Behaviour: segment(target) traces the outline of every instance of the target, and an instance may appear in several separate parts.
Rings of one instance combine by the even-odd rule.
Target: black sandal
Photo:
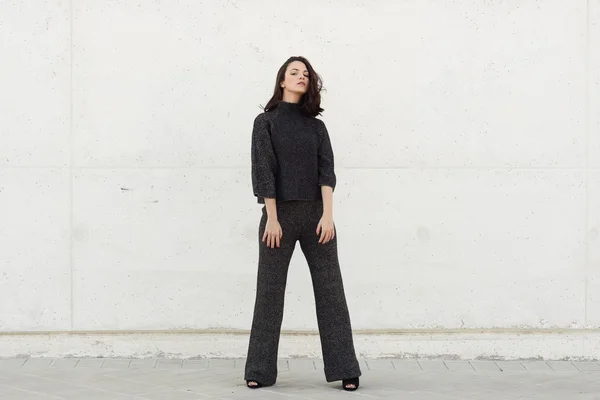
[[[355,378],[345,379],[341,382],[343,382],[343,389],[347,391],[354,391],[358,389],[359,385],[359,378],[357,377]],[[354,385],[354,387],[347,387],[347,385]]]
[[[252,389],[254,389],[262,387],[263,385],[257,381],[253,380],[247,380],[246,382],[248,387]],[[257,384],[255,385],[249,385],[250,382],[253,382]]]

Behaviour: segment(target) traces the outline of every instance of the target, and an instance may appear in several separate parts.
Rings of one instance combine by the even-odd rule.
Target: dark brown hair
[[[307,91],[301,98],[299,102],[300,107],[303,113],[311,117],[315,117],[321,114],[324,110],[320,105],[321,101],[322,79],[315,71],[307,59],[300,56],[292,56],[282,65],[278,71],[273,95],[264,108],[264,112],[269,112],[276,108],[283,98],[283,89],[280,84],[285,80],[285,75],[288,65],[295,61],[299,61],[305,64],[309,74],[309,83]]]

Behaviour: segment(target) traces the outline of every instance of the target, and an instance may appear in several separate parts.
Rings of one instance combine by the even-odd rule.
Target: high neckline
[[[300,103],[295,103],[283,101],[280,101],[277,107],[278,108],[282,111],[296,113],[301,113],[301,108]]]

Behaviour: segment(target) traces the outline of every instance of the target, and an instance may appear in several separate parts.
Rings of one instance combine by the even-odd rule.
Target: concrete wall
[[[600,264],[600,0],[502,1],[328,1],[137,1],[50,0],[40,3],[0,2],[0,333],[0,354],[43,353],[51,338],[32,351],[25,332],[127,332],[143,330],[188,331],[213,335],[240,330],[234,355],[243,354],[252,316],[257,257],[257,226],[261,211],[250,191],[249,150],[252,121],[270,95],[278,67],[289,55],[306,55],[325,80],[324,115],[335,149],[339,184],[334,197],[341,265],[354,329],[370,344],[370,355],[410,353],[511,356],[600,356]],[[493,340],[532,331],[549,352],[498,345],[478,351],[424,345],[408,351],[404,345],[377,347],[377,334],[396,334],[413,330],[423,333],[461,335],[461,330],[495,335]],[[298,246],[290,270],[283,330],[317,331],[309,272]],[[110,350],[74,345],[55,354],[139,354],[131,345]],[[179,354],[230,354],[232,348],[227,340],[189,349]],[[293,336],[289,353],[310,354],[319,342]],[[574,343],[556,350],[562,335],[579,335]],[[153,342],[150,354],[166,350]]]

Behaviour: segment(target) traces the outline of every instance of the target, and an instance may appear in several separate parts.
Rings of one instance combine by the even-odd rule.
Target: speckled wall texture
[[[600,0],[447,1],[415,0],[366,2],[333,0],[329,1],[138,1],[48,0],[34,6],[14,1],[0,1],[0,331],[248,330],[251,324],[258,256],[257,233],[261,212],[250,187],[250,139],[252,122],[272,92],[277,69],[289,55],[306,55],[325,81],[324,114],[336,156],[338,180],[334,201],[340,260],[354,330],[498,328],[600,328]],[[317,330],[310,274],[298,246],[290,268],[283,326],[285,330]]]

